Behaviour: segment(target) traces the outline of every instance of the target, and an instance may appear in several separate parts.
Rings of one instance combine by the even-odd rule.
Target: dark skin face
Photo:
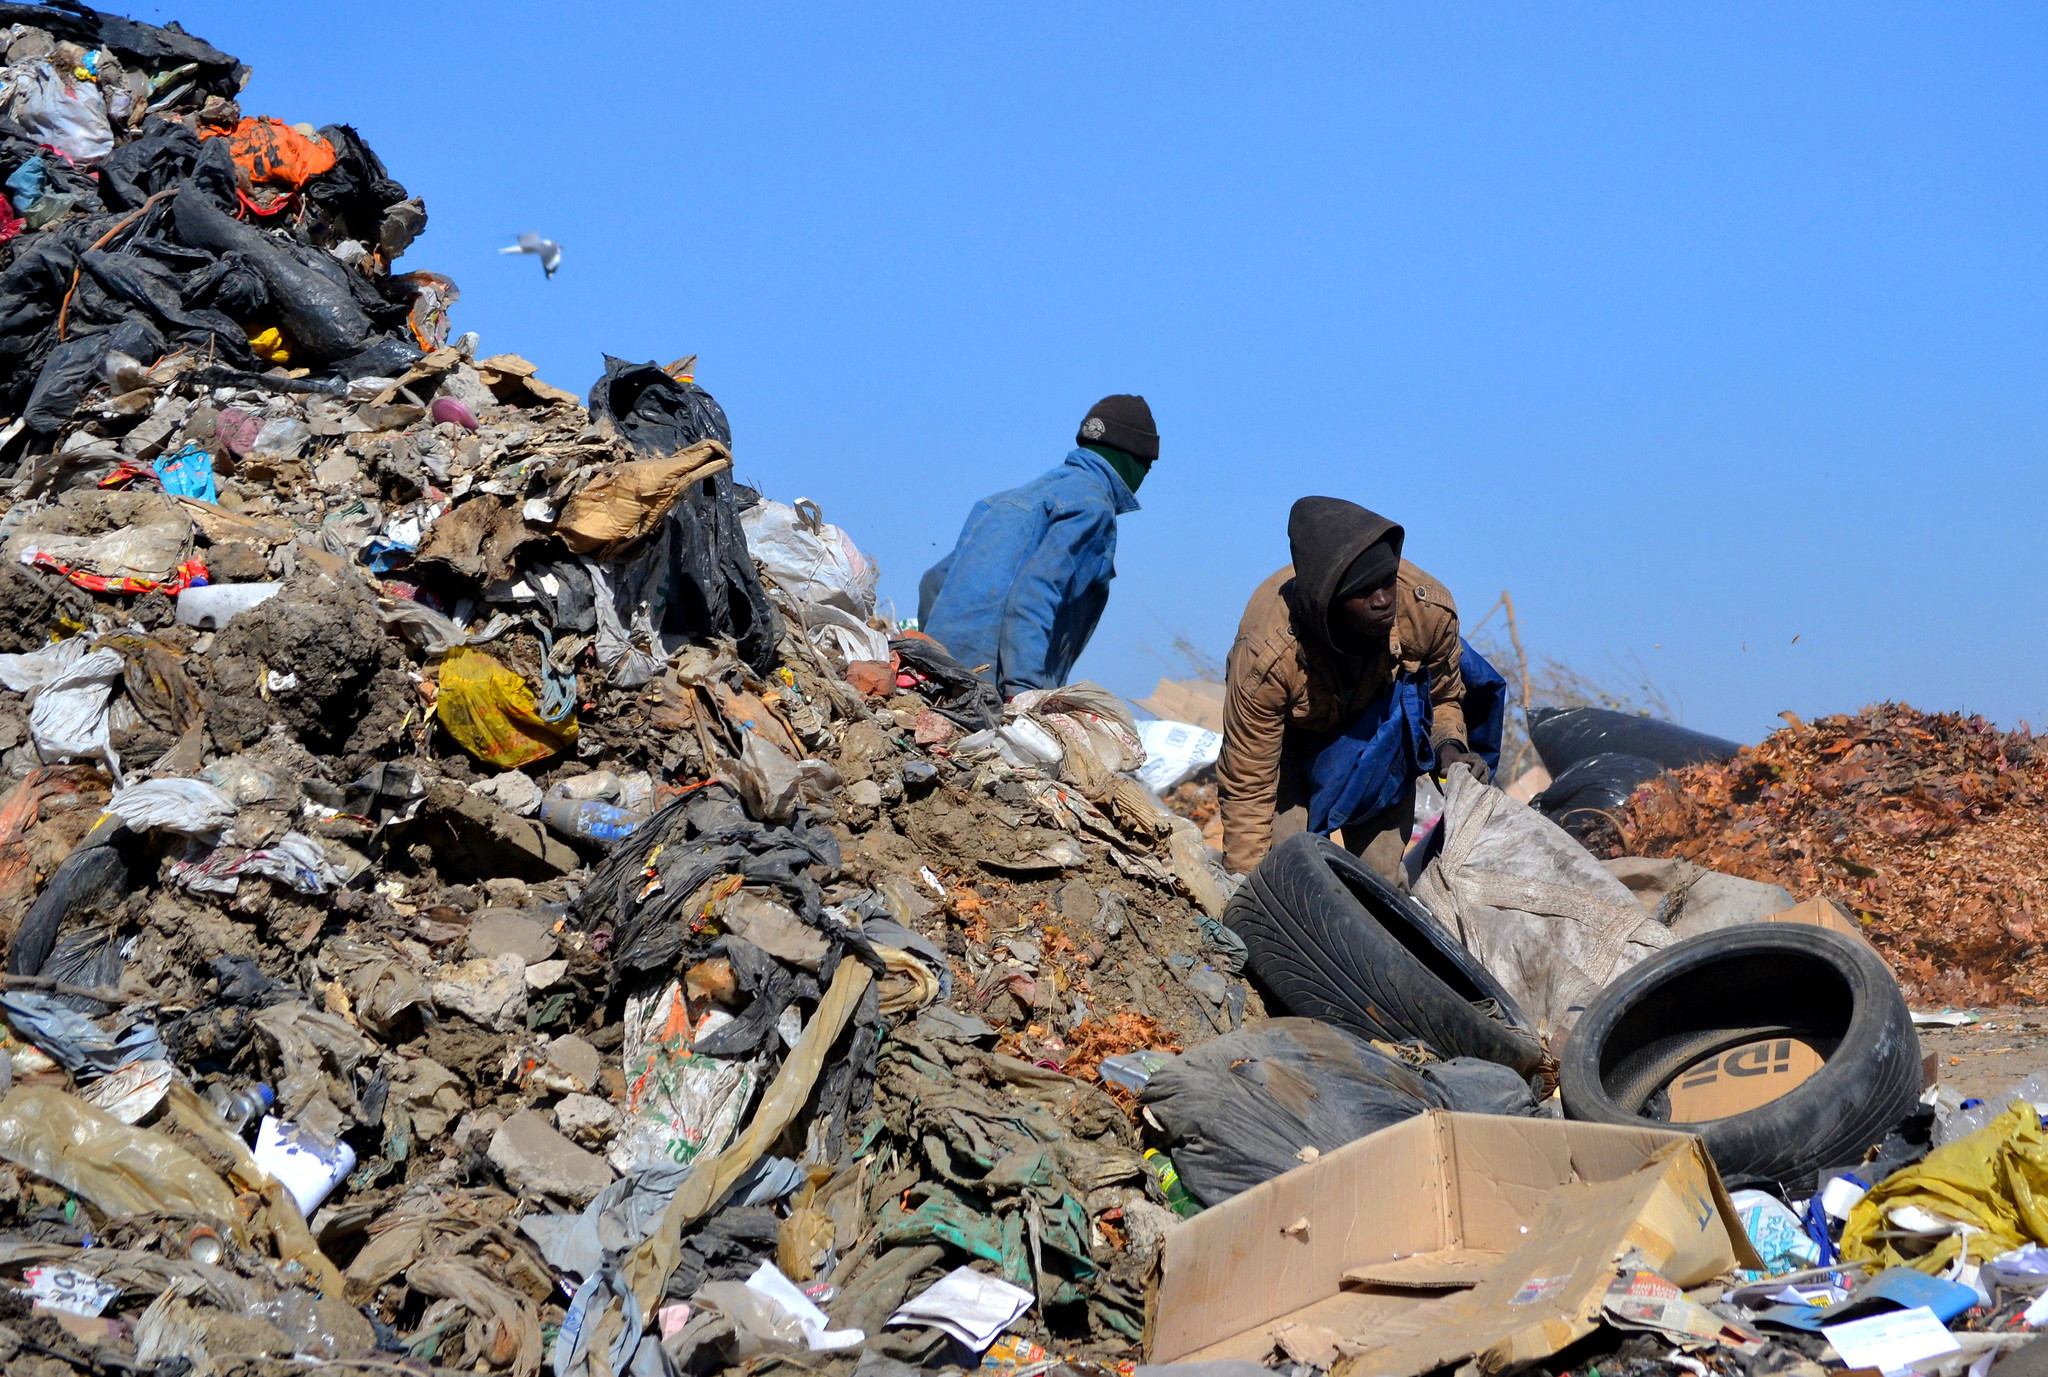
[[[1332,606],[1329,619],[1334,637],[1343,648],[1386,646],[1396,619],[1396,576],[1390,575],[1384,583],[1369,592],[1335,602]]]

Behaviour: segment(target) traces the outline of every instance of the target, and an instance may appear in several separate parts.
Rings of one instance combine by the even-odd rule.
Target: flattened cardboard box
[[[1681,1286],[1695,1286],[1737,1265],[1761,1266],[1697,1137],[1671,1131],[1433,1111],[1340,1148],[1176,1226],[1166,1237],[1148,1322],[1147,1361],[1262,1360],[1274,1352],[1336,1369],[1332,1377],[1406,1377],[1474,1357],[1485,1371],[1550,1355],[1596,1328],[1607,1290],[1624,1258]]]

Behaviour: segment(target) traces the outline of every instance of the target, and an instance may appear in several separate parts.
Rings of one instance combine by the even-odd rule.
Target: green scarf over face
[[[1141,460],[1125,451],[1104,445],[1084,445],[1083,448],[1103,459],[1123,480],[1134,495],[1151,467],[1149,462]]]

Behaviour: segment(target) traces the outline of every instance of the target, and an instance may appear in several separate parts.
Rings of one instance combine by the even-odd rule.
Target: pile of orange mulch
[[[1800,899],[1822,895],[1854,911],[1915,1002],[2048,1003],[2048,846],[2048,756],[2030,732],[2005,733],[1981,717],[1923,713],[1906,705],[1883,702],[1857,713],[1792,724],[1726,762],[1680,770],[1640,788],[1618,819],[1625,854],[1680,857],[1711,869],[1782,885]]]

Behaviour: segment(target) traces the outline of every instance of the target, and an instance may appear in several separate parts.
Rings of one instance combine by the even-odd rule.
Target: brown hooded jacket
[[[1283,749],[1288,732],[1315,734],[1336,731],[1353,720],[1400,674],[1427,666],[1432,707],[1431,739],[1436,744],[1467,741],[1456,607],[1445,586],[1403,559],[1398,567],[1396,621],[1386,647],[1362,656],[1346,655],[1332,641],[1328,618],[1340,581],[1362,551],[1391,534],[1397,549],[1403,533],[1396,524],[1351,502],[1305,498],[1290,521],[1290,541],[1296,561],[1262,582],[1247,606],[1227,663],[1224,742],[1217,767],[1227,867],[1248,874],[1270,847],[1279,796]]]

